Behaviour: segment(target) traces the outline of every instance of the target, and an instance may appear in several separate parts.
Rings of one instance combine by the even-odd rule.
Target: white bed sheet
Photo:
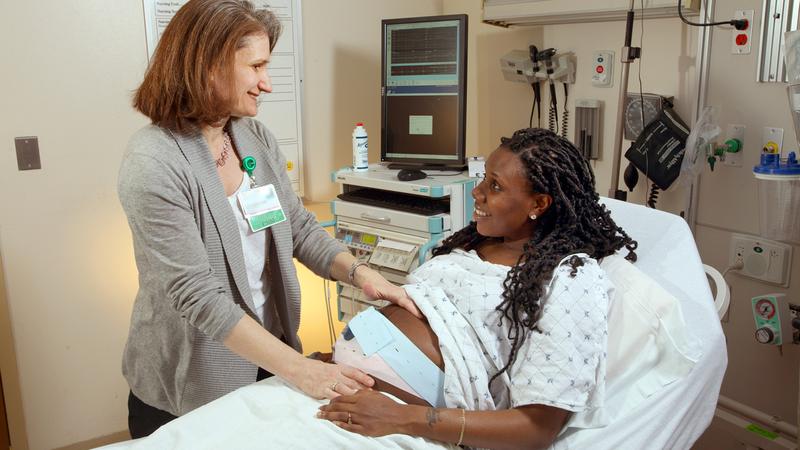
[[[604,198],[603,202],[611,210],[613,219],[639,243],[637,267],[650,276],[680,301],[685,321],[690,334],[696,337],[702,352],[702,356],[687,377],[665,387],[626,415],[617,418],[605,428],[583,430],[562,436],[553,447],[557,450],[568,449],[616,450],[631,449],[689,449],[709,425],[713,417],[727,362],[725,339],[719,321],[708,282],[692,235],[685,221],[678,216],[637,205]]]
[[[405,435],[396,434],[377,438],[367,437],[345,431],[329,422],[315,417],[318,407],[328,402],[310,398],[278,377],[271,377],[228,394],[165,425],[146,438],[114,444],[101,448],[106,450],[206,450],[235,449],[239,450],[258,449],[393,449],[450,450],[456,447]]]
[[[553,446],[553,450],[572,449],[613,450],[636,449],[688,449],[711,422],[727,362],[726,347],[709,286],[690,230],[681,217],[641,206],[603,198],[616,222],[639,242],[637,267],[652,277],[680,301],[689,333],[698,339],[703,355],[687,377],[665,387],[627,414],[619,417],[606,427],[564,433]],[[393,435],[375,439],[352,434],[314,416],[318,407],[326,402],[311,399],[278,378],[274,377],[235,391],[166,425],[147,438],[106,446],[105,450],[172,449],[252,449],[275,448],[314,449],[324,448],[425,449],[446,449],[455,447],[402,435]]]

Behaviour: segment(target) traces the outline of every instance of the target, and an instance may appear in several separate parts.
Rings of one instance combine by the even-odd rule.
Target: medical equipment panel
[[[449,213],[449,198],[433,198],[368,188],[358,188],[341,194],[338,196],[341,200],[391,209],[429,216],[441,213]]]
[[[427,178],[409,182],[397,180],[397,170],[392,170],[378,164],[371,164],[368,172],[354,172],[348,168],[332,173],[332,181],[340,183],[342,193],[346,194],[361,188],[386,191],[386,198],[391,201],[391,194],[395,193],[404,194],[409,194],[422,198],[437,199],[448,202],[448,208],[450,224],[449,229],[453,231],[459,230],[470,222],[473,210],[473,202],[471,191],[479,180],[475,178],[471,178],[465,173],[447,173],[439,175],[434,171],[429,171]],[[340,216],[339,210],[334,209],[334,216]],[[443,231],[448,228],[443,223]],[[403,205],[394,205],[398,208]]]
[[[425,216],[391,209],[360,204],[340,200],[336,200],[331,204],[335,215],[353,218],[358,218],[367,222],[371,222],[373,227],[382,227],[389,225],[412,230],[416,230],[433,233],[438,233],[451,230],[451,223],[449,214],[438,214],[431,216]]]
[[[331,204],[336,224],[336,238],[344,244],[359,261],[363,261],[391,282],[398,285],[405,284],[407,275],[431,256],[430,252],[440,241],[470,222],[473,208],[472,190],[478,180],[459,173],[438,176],[430,171],[427,178],[410,182],[399,181],[396,177],[398,171],[371,164],[368,172],[355,172],[349,169],[343,169],[333,174],[333,181],[340,183],[342,193]],[[343,282],[337,283],[339,320],[348,321],[356,314],[370,306],[381,307],[387,305],[387,301],[371,300],[359,289]]]
[[[738,273],[740,275],[783,286],[788,287],[790,279],[792,254],[792,246],[787,244],[758,237],[734,233],[732,236],[729,257],[729,266],[742,268]]]
[[[391,162],[390,167],[399,169],[406,168],[446,167],[462,169],[465,165],[465,154],[468,18],[466,14],[455,15],[388,19],[382,20],[381,91],[381,161]]]
[[[591,85],[597,87],[611,87],[613,84],[613,71],[614,51],[598,51],[593,53],[592,58],[593,65],[591,75]]]
[[[351,252],[359,261],[363,261],[389,281],[398,285],[406,284],[406,275],[420,265],[420,255],[425,255],[436,241],[441,239],[442,233],[418,233],[398,232],[397,226],[393,229],[377,228],[372,224],[365,222],[360,223],[343,217],[337,217],[336,238],[345,244]],[[356,314],[370,306],[381,307],[387,305],[386,301],[369,299],[361,290],[341,281],[338,285],[339,302],[339,320],[348,321]]]
[[[786,341],[791,344],[792,340],[791,338],[792,328],[790,325],[790,310],[785,294],[777,294],[760,295],[751,299],[754,318],[756,327],[755,336],[756,340],[762,344],[781,345]]]
[[[586,160],[599,159],[600,155],[600,145],[602,141],[602,101],[593,99],[577,99],[575,102],[575,118],[574,143],[581,151]]]

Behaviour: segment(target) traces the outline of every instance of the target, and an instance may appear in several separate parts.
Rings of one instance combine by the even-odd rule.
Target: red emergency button
[[[748,38],[747,34],[738,34],[735,39],[736,44],[742,46],[747,44],[748,40]]]
[[[596,66],[596,72],[599,73],[603,73],[604,71],[604,67],[602,66]]]

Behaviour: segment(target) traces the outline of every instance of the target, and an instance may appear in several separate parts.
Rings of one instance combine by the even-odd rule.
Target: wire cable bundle
[[[564,83],[564,100],[562,117],[561,128],[561,137],[567,139],[568,126],[569,110],[567,106],[568,96],[568,88],[567,83]]]

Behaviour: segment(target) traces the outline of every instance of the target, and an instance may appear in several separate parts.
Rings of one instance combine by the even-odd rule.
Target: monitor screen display
[[[464,137],[465,133],[467,15],[457,15],[383,20],[382,83],[382,123],[381,160],[408,165],[460,167],[465,165]]]

